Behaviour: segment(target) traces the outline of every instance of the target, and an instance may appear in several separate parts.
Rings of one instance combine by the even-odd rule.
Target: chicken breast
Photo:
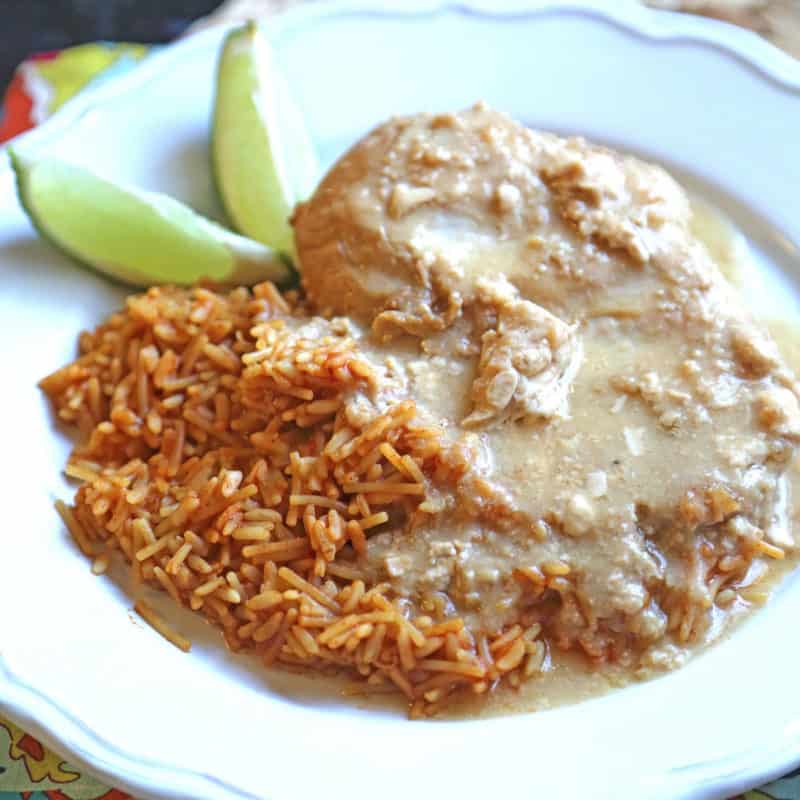
[[[768,562],[793,549],[791,465],[800,433],[797,385],[768,336],[753,322],[690,227],[690,206],[684,191],[663,169],[584,141],[532,131],[481,104],[461,113],[398,117],[376,128],[343,156],[293,218],[304,287],[318,311],[351,316],[361,327],[360,346],[376,364],[393,364],[392,393],[407,393],[441,430],[460,469],[433,478],[440,502],[371,536],[365,566],[423,610],[441,594],[479,630],[499,630],[517,620],[541,622],[553,646],[582,649],[590,658],[659,664],[678,661],[661,657],[720,630],[714,620],[748,604],[741,593],[767,570]],[[381,387],[358,402],[381,403]]]

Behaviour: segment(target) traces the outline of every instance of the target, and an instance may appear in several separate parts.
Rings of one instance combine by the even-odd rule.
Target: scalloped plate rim
[[[489,0],[453,3],[434,0],[394,0],[377,7],[365,2],[331,2],[324,5],[311,4],[295,8],[268,19],[276,35],[290,28],[300,28],[320,20],[352,14],[373,14],[376,18],[421,16],[431,14],[479,14],[498,20],[516,15],[526,18],[555,14],[580,15],[617,27],[630,34],[653,42],[684,42],[713,49],[786,92],[800,97],[800,63],[749,31],[730,25],[687,15],[648,9],[636,3],[621,3],[612,9],[601,0],[562,3],[557,0],[513,0],[498,8]],[[9,669],[0,650],[0,673],[4,684],[0,707],[3,713],[77,764],[142,797],[160,798],[207,797],[248,800],[257,796],[206,773],[132,756],[105,741],[101,735],[68,713]],[[87,113],[101,111],[105,102],[146,87],[149,76],[156,75],[191,51],[206,49],[236,23],[219,25],[168,46],[148,58],[129,73],[93,89],[89,89],[65,105],[39,127],[16,138],[13,144],[34,147],[50,142]],[[720,759],[716,772],[709,777],[692,776],[694,768],[710,769],[708,762],[679,769],[678,785],[671,787],[683,797],[698,800],[734,793],[776,777],[800,761],[800,722],[775,740],[780,744],[737,755],[740,760],[746,757],[753,766],[731,770],[728,758]],[[5,156],[6,145],[2,145],[0,155]],[[5,162],[0,169],[11,169]]]

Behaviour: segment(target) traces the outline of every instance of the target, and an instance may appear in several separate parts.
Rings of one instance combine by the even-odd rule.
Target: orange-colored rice
[[[396,515],[426,514],[429,475],[442,473],[440,431],[420,424],[412,401],[401,401],[365,424],[355,424],[341,410],[345,393],[374,381],[372,370],[343,329],[312,341],[298,334],[292,318],[295,299],[282,297],[270,283],[221,295],[207,289],[154,288],[127,301],[126,309],[80,337],[80,357],[41,382],[62,421],[77,425],[84,437],[71,456],[65,472],[82,482],[72,507],[59,507],[75,539],[87,555],[119,548],[130,563],[135,579],[160,589],[220,627],[230,649],[254,651],[266,663],[347,672],[370,688],[391,687],[407,696],[413,717],[437,711],[451,692],[468,686],[481,694],[506,675],[514,685],[541,668],[546,653],[538,625],[511,628],[488,641],[445,612],[413,618],[385,582],[374,586],[358,565],[369,535]],[[189,647],[180,637],[167,636],[179,646]]]

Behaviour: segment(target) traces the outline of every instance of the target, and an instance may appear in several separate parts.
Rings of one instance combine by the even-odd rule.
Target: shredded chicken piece
[[[569,389],[580,364],[582,349],[574,326],[569,325],[537,304],[520,298],[516,289],[504,277],[496,280],[483,279],[478,282],[478,294],[480,301],[491,307],[497,316],[497,326],[483,334],[478,376],[472,386],[473,411],[462,421],[465,427],[494,426],[504,422],[540,418],[544,419],[566,415]]]

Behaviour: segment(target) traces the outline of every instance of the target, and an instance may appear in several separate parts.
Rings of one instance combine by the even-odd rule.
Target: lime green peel
[[[34,225],[43,237],[74,258],[113,278],[135,286],[147,286],[158,283],[190,284],[202,279],[228,284],[250,284],[267,279],[284,284],[294,279],[294,272],[278,252],[262,244],[232,233],[168,196],[116,185],[81,167],[53,158],[36,159],[10,149],[20,202]]]
[[[289,218],[296,203],[306,198],[313,189],[318,175],[318,166],[312,143],[299,110],[291,98],[285,80],[276,67],[269,43],[253,21],[228,33],[218,64],[211,145],[213,170],[219,193],[231,222],[240,233],[291,256],[294,252],[294,240]]]

